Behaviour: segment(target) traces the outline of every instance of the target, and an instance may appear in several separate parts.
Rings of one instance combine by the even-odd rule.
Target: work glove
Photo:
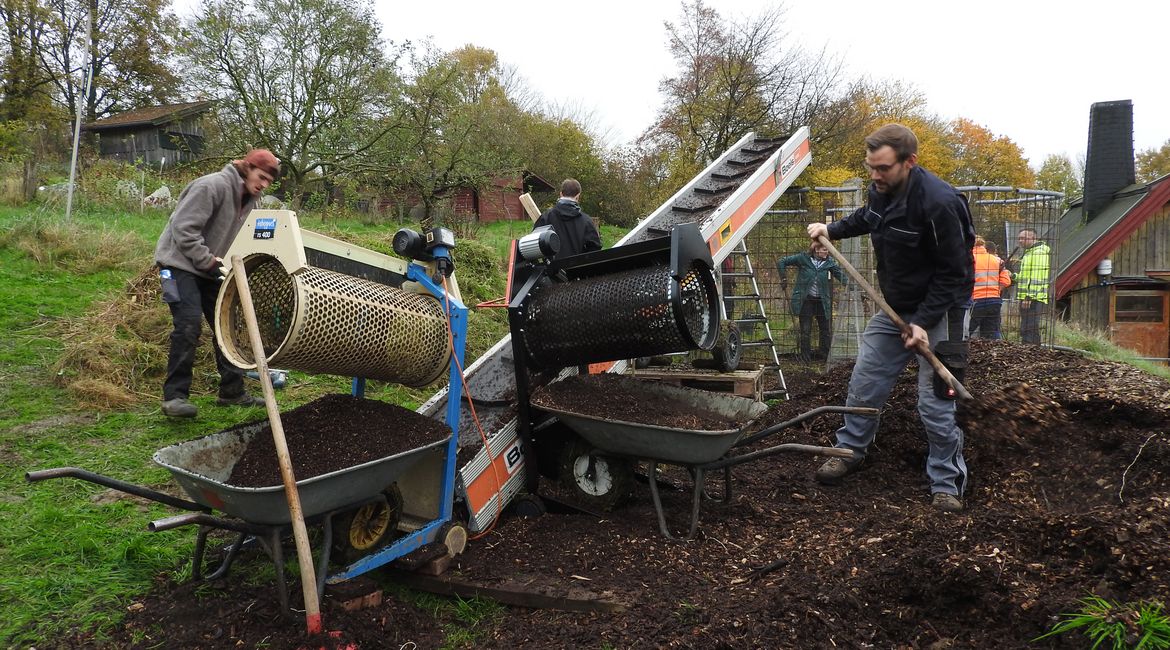
[[[934,350],[935,355],[960,384],[964,382],[966,368],[968,364],[969,350],[969,343],[965,341],[941,341]],[[936,371],[933,375],[933,389],[936,396],[941,399],[948,400],[954,400],[958,398],[957,392],[948,385],[944,379]]]

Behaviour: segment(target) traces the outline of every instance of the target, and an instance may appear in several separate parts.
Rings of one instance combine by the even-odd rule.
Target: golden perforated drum
[[[268,365],[313,373],[342,375],[393,382],[415,387],[424,386],[438,379],[447,368],[450,358],[446,320],[440,302],[432,296],[413,293],[398,288],[315,267],[303,267],[291,276],[275,258],[259,255],[245,260],[245,268]],[[233,364],[245,369],[256,367],[234,278],[229,274],[220,293],[216,314],[216,334],[223,352]]]

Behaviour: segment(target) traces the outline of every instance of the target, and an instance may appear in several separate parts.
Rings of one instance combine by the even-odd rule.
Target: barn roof
[[[174,104],[169,104],[145,107],[124,112],[85,124],[83,128],[88,131],[99,131],[150,125],[162,125],[206,111],[213,105],[214,101],[207,100],[202,101]]]
[[[1055,283],[1055,294],[1059,299],[1076,286],[1083,277],[1096,268],[1098,264],[1170,201],[1170,174],[1145,185],[1134,184],[1115,193],[1110,201],[1088,223],[1084,219],[1084,200],[1075,203],[1057,222],[1057,235],[1060,243],[1059,262]]]

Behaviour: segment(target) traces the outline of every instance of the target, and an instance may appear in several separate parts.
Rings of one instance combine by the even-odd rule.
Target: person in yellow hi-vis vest
[[[975,282],[972,297],[974,302],[970,317],[969,334],[972,338],[977,336],[995,340],[1001,339],[1002,290],[1011,285],[1011,275],[1000,258],[988,251],[986,240],[980,236],[976,236],[973,250],[975,277]]]
[[[1020,248],[1023,252],[1014,279],[1017,288],[1016,295],[1019,304],[1021,339],[1025,343],[1041,344],[1043,336],[1042,331],[1050,299],[1050,249],[1047,244],[1037,238],[1037,233],[1031,229],[1023,229],[1018,234],[1017,240]]]

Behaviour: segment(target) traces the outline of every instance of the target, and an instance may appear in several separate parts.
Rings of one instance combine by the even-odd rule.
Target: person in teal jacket
[[[832,300],[833,285],[831,280],[835,277],[839,282],[846,282],[843,271],[835,259],[830,259],[827,248],[816,242],[812,242],[807,252],[790,255],[779,260],[777,264],[782,290],[787,291],[787,270],[790,265],[797,268],[796,280],[791,299],[791,311],[799,319],[799,353],[802,360],[812,359],[811,340],[812,320],[816,320],[818,325],[819,343],[817,358],[827,358],[831,344]]]

